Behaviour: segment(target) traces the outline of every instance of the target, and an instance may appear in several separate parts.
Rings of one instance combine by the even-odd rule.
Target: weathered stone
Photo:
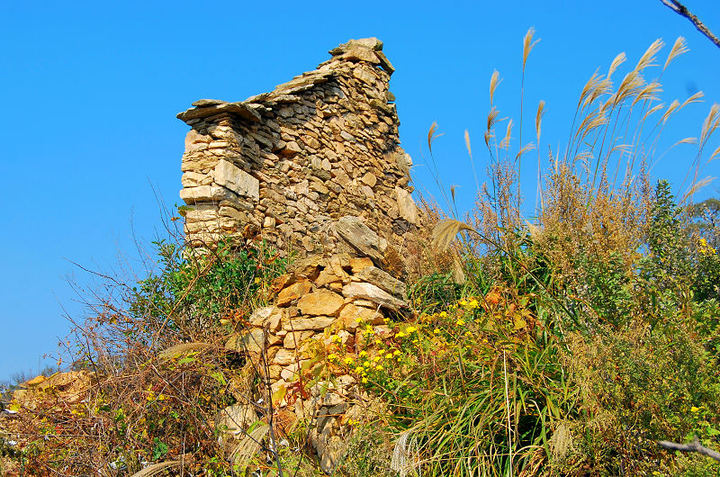
[[[213,99],[201,99],[192,103],[192,106],[203,107],[220,105],[228,103],[225,101]]]
[[[279,350],[273,359],[273,362],[279,365],[284,366],[288,365],[296,361],[297,357],[295,352],[284,348]]]
[[[368,267],[373,266],[372,260],[366,257],[360,257],[356,258],[351,258],[350,263],[352,273],[356,274],[364,269]]]
[[[259,200],[259,180],[246,172],[227,161],[221,159],[215,167],[212,174],[215,183],[228,189],[234,192],[241,197],[247,197],[257,201]]]
[[[254,122],[259,121],[261,117],[256,110],[242,103],[236,103],[218,102],[217,104],[211,105],[205,105],[201,107],[194,107],[178,114],[177,117],[189,124],[191,120],[195,119],[204,118],[225,113],[235,115],[241,118]]]
[[[312,293],[307,294],[301,297],[298,303],[298,307],[303,315],[334,315],[339,312],[344,303],[344,299],[338,294],[328,290],[321,289]]]
[[[198,202],[219,202],[219,201],[232,198],[231,191],[223,187],[206,185],[194,187],[181,189],[180,195],[181,199],[185,201],[187,204],[192,205]]]
[[[296,276],[305,277],[311,280],[316,280],[321,268],[326,265],[323,258],[319,256],[311,256],[296,262],[293,266],[293,271]]]
[[[210,185],[212,179],[207,175],[191,171],[187,171],[182,175],[181,180],[183,187],[187,188],[194,187],[202,185]]]
[[[411,156],[405,153],[397,153],[395,156],[395,161],[397,166],[403,174],[408,175],[410,174],[410,170],[413,164]]]
[[[281,155],[286,156],[292,156],[302,152],[302,150],[298,144],[298,143],[294,141],[289,141],[285,146],[280,152]]]
[[[395,297],[373,284],[367,283],[359,283],[355,282],[344,286],[342,292],[343,296],[351,298],[356,298],[366,299],[391,310],[396,311],[409,307],[406,302]]]
[[[12,397],[13,403],[27,409],[34,409],[46,402],[49,397],[64,405],[78,403],[87,398],[95,374],[83,370],[79,371],[58,372],[47,377],[40,375],[21,384],[21,388],[13,392]]]
[[[408,191],[396,185],[395,192],[396,190],[397,203],[400,216],[412,224],[416,225],[418,222],[418,212],[417,207]]]
[[[363,255],[369,257],[378,262],[382,260],[387,243],[379,238],[377,234],[364,224],[358,217],[350,216],[345,216],[340,219],[334,224],[336,233],[349,245]]]
[[[330,55],[339,55],[344,53],[349,49],[359,47],[369,49],[375,51],[381,51],[383,48],[383,42],[378,39],[374,37],[369,38],[357,39],[352,39],[345,43],[340,45],[329,51]]]
[[[278,295],[277,302],[276,301],[277,306],[286,306],[306,295],[310,292],[312,285],[310,281],[306,279],[303,279],[290,285],[283,289]]]
[[[341,396],[336,393],[332,392],[328,392],[323,396],[322,403],[323,406],[331,407],[346,403],[345,402],[345,399]]]
[[[271,286],[273,291],[278,292],[296,282],[298,278],[295,274],[291,273],[285,273],[272,281]]]
[[[372,266],[371,267],[367,267],[355,274],[355,278],[372,284],[397,297],[403,299],[406,295],[406,287],[404,283],[396,279],[386,272],[376,267]]]
[[[362,324],[381,324],[385,321],[382,313],[373,309],[358,306],[352,303],[345,305],[340,313],[339,318],[342,322],[344,327],[350,330],[354,330]]]
[[[290,331],[317,330],[323,330],[332,324],[336,318],[331,316],[316,316],[314,317],[291,319],[288,323],[283,325],[283,329]]]
[[[356,67],[353,71],[353,76],[367,84],[372,85],[376,82],[377,78],[373,73],[362,67]]]
[[[270,306],[266,307],[260,308],[254,311],[248,320],[252,326],[261,327],[268,327],[269,330],[274,331],[279,330],[282,317],[282,310],[281,310],[275,306]]]
[[[311,330],[306,330],[304,331],[297,331],[287,332],[285,336],[284,335],[283,346],[288,349],[294,349],[298,347],[315,333]]]
[[[323,287],[332,283],[337,282],[342,283],[347,275],[339,276],[335,274],[333,269],[327,268],[321,271],[318,277],[315,281],[315,285],[319,287]]]
[[[377,182],[377,178],[376,177],[373,173],[369,172],[366,172],[361,179],[362,181],[370,187],[374,187],[375,186]]]
[[[261,353],[265,346],[271,346],[281,342],[282,338],[270,333],[267,334],[267,341],[265,341],[265,334],[264,330],[258,328],[254,328],[249,331],[233,334],[228,340],[225,345],[225,348],[236,352]]]

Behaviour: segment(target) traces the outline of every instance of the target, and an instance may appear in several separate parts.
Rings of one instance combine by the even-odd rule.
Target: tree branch
[[[714,43],[718,47],[720,48],[720,40],[700,21],[698,17],[693,14],[682,4],[676,0],[660,0],[663,4],[678,14],[688,19],[695,27],[698,30]]]
[[[697,437],[694,440],[691,444],[680,444],[667,441],[658,441],[659,446],[665,449],[684,452],[696,452],[711,458],[717,461],[720,461],[720,453],[701,445]]]

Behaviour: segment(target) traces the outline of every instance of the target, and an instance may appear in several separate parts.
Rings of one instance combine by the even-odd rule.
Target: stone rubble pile
[[[249,319],[250,327],[231,336],[226,345],[227,349],[248,354],[259,369],[267,369],[273,394],[283,396],[276,405],[279,410],[290,409],[296,419],[304,419],[311,423],[310,440],[318,454],[323,469],[329,473],[346,448],[350,421],[360,419],[367,401],[351,374],[342,374],[312,384],[312,377],[327,366],[327,349],[336,343],[350,355],[356,356],[365,349],[370,340],[392,336],[392,329],[385,323],[389,313],[402,313],[408,309],[405,284],[374,265],[370,258],[341,253],[325,258],[315,256],[302,260],[294,267],[294,271],[278,278],[273,284],[278,295],[275,305],[256,310]],[[298,395],[287,390],[303,390]]]
[[[190,208],[184,212],[187,239],[191,244],[205,246],[214,244],[223,236],[261,238],[282,251],[292,250],[302,255],[336,252],[337,237],[329,231],[331,223],[346,215],[357,216],[390,245],[391,252],[402,258],[407,243],[422,219],[411,195],[410,176],[411,158],[399,147],[397,107],[387,85],[394,69],[382,51],[382,41],[371,38],[350,41],[330,51],[332,58],[313,71],[305,73],[267,93],[239,102],[201,100],[177,116],[193,128],[187,134],[182,164],[182,198]]]

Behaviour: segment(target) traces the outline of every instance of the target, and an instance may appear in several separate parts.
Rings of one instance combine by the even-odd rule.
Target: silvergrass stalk
[[[505,350],[503,350],[503,369],[504,383],[505,399],[507,419],[507,434],[509,454],[508,477],[512,477],[513,463],[513,449],[512,432],[511,417],[509,397],[508,386],[507,363],[507,359]]]

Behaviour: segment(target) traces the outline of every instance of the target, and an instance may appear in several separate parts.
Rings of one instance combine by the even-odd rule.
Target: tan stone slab
[[[357,306],[351,303],[342,308],[339,318],[346,329],[354,330],[362,324],[369,324],[378,325],[384,323],[384,317],[379,311],[369,308]]]
[[[398,311],[408,307],[407,302],[394,297],[380,288],[370,283],[355,282],[344,286],[342,292],[345,297],[365,299],[394,311]]]
[[[313,317],[296,318],[291,320],[286,324],[283,325],[283,328],[289,331],[293,331],[316,330],[321,331],[333,324],[336,318],[331,316],[317,316]]]
[[[305,296],[310,292],[312,285],[310,281],[306,279],[303,279],[285,288],[278,294],[277,305],[280,306],[286,306]]]
[[[315,292],[306,294],[301,297],[298,303],[298,307],[303,315],[334,315],[339,312],[344,303],[343,297],[331,291],[322,289]]]

